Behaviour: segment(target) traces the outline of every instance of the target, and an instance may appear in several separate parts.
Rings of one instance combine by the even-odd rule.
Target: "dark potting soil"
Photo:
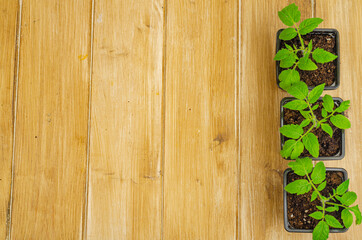
[[[317,136],[320,146],[319,155],[321,157],[329,157],[334,156],[340,153],[342,146],[342,131],[336,127],[328,120],[327,123],[332,127],[333,131],[333,136],[332,138],[325,132],[320,128],[316,129],[315,127],[311,132]],[[284,115],[283,119],[284,121],[284,125],[291,124],[300,124],[305,118],[301,115],[299,111],[287,109],[285,107],[283,110]],[[318,101],[319,107],[314,112],[318,120],[324,119],[321,114],[322,105],[322,101]],[[311,157],[308,151],[305,148],[303,152],[300,157],[307,157],[305,156]],[[305,132],[312,126],[312,122],[307,126],[303,128]],[[285,141],[288,140],[285,136]],[[335,102],[335,107],[337,106]]]
[[[318,66],[318,69],[313,71],[304,71],[297,68],[300,75],[300,79],[306,83],[309,86],[313,87],[324,83],[328,86],[331,86],[336,80],[336,72],[337,64],[336,60],[327,63],[321,64],[322,63],[317,63],[311,58],[314,63]],[[312,39],[313,46],[313,50],[317,48],[321,48],[336,55],[336,44],[335,35],[331,33],[309,33],[309,34],[302,36],[306,47],[311,39]],[[301,44],[298,36],[293,39],[288,41],[281,41],[282,48],[285,48],[285,43],[291,46],[295,45],[299,48]]]
[[[288,220],[291,228],[298,229],[313,229],[316,225],[320,221],[308,216],[312,213],[319,210],[315,206],[322,206],[318,198],[312,202],[310,202],[311,196],[313,191],[311,190],[309,193],[301,195],[291,194],[287,193],[287,206]],[[327,171],[326,177],[327,184],[325,190],[321,191],[322,195],[327,197],[333,193],[332,189],[337,187],[344,181],[342,172]],[[299,179],[306,179],[306,176],[302,177],[290,172],[287,177],[287,183],[289,183]],[[340,208],[339,211],[331,212],[326,213],[333,216],[343,225],[341,217],[342,208]],[[341,203],[337,201],[336,203]]]

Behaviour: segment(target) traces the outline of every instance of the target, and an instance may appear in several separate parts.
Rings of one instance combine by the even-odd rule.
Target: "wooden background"
[[[292,1],[240,0],[67,0],[58,1],[36,0],[0,0],[0,239],[243,239],[311,239],[311,234],[290,234],[283,229],[282,200],[282,174],[288,163],[279,156],[279,101],[286,95],[276,85],[274,56],[276,31],[283,26],[276,13]],[[346,155],[343,160],[327,162],[328,166],[347,168],[351,181],[351,187],[360,197],[358,201],[362,205],[361,116],[362,50],[360,44],[362,37],[362,2],[358,0],[296,0],[304,18],[314,16],[324,18],[322,26],[339,29],[341,42],[341,86],[328,94],[352,100],[352,107],[348,113],[353,129],[346,131]],[[330,239],[361,239],[362,227],[353,226],[346,234],[332,234]]]

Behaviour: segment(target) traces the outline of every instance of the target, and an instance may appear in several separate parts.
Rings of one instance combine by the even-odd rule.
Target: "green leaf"
[[[308,103],[307,103],[303,100],[294,100],[292,101],[291,101],[284,105],[283,107],[288,109],[295,110],[302,110],[308,107]]]
[[[291,159],[295,159],[300,156],[304,149],[304,147],[303,143],[299,141],[298,143],[297,141],[293,149],[290,157]]]
[[[285,158],[289,157],[290,156],[293,149],[296,143],[296,141],[291,139],[289,140],[288,140],[284,143],[283,148],[280,153],[281,153],[282,157]]]
[[[296,60],[295,56],[292,54],[288,56],[280,61],[280,67],[283,68],[287,68],[291,67],[295,64]]]
[[[306,119],[312,120],[311,119],[311,115],[309,111],[300,111],[301,115]]]
[[[356,223],[357,225],[361,224],[362,220],[361,210],[360,212],[358,205],[355,206],[348,209],[351,210],[354,214],[356,218]]]
[[[347,209],[343,209],[345,210],[342,210],[341,217],[343,221],[344,226],[347,228],[348,228],[352,225],[353,221],[353,216],[351,212]]]
[[[321,126],[322,130],[326,132],[326,133],[330,135],[331,139],[333,135],[333,131],[331,127],[327,124],[321,124]]]
[[[304,136],[302,140],[305,147],[313,157],[318,158],[319,154],[319,144],[318,139],[313,133],[309,133],[305,136]]]
[[[288,26],[293,26],[295,22],[296,23],[300,21],[301,14],[297,6],[293,3],[292,3],[278,12],[278,15],[280,19],[284,24]]]
[[[302,100],[306,98],[308,94],[308,87],[304,82],[300,81],[296,83],[291,85],[290,87],[285,90],[291,95],[298,99]]]
[[[313,110],[314,110],[318,109],[319,105],[317,104],[313,106],[312,109]]]
[[[320,221],[316,226],[313,231],[313,240],[327,240],[329,235],[329,227],[327,223],[323,221]]]
[[[293,124],[289,125],[285,125],[280,128],[280,133],[289,138],[296,139],[298,139],[303,133],[303,129],[300,125],[296,125]]]
[[[350,100],[345,100],[347,101],[343,101],[340,105],[341,106],[337,107],[335,111],[339,113],[341,113],[347,110],[350,106]]]
[[[315,219],[320,220],[323,218],[323,213],[318,211],[314,212],[308,215],[311,217]]]
[[[323,105],[326,111],[328,112],[332,112],[334,107],[334,103],[333,98],[329,95],[325,95],[323,98]]]
[[[313,31],[314,29],[318,27],[318,26],[323,20],[320,18],[311,18],[303,20],[299,26],[299,31],[301,35],[304,35],[308,33]]]
[[[351,127],[351,124],[349,120],[344,115],[338,114],[333,116],[330,119],[333,125],[334,125],[338,128],[343,129],[347,129]]]
[[[330,215],[325,215],[325,219],[328,225],[334,228],[343,228],[343,227],[336,218]]]
[[[279,75],[279,79],[280,81],[285,83],[288,88],[291,84],[301,81],[300,80],[300,76],[298,71],[290,69],[286,69],[288,70],[283,70]]]
[[[317,209],[323,211],[323,207],[317,205],[317,207],[316,205]]]
[[[311,202],[313,202],[318,196],[318,194],[315,190],[312,194],[311,198]]]
[[[322,191],[326,186],[326,181],[323,181],[317,188],[318,191]]]
[[[349,184],[349,179],[348,179],[342,183],[337,187],[336,192],[338,195],[342,195],[348,190]]]
[[[318,162],[315,166],[311,175],[312,180],[314,184],[319,184],[323,182],[325,180],[326,176],[326,170],[325,166],[323,162]]]
[[[310,191],[311,189],[311,185],[307,180],[303,179],[298,179],[300,180],[296,180],[288,184],[285,188],[285,189],[288,193],[295,194],[299,195],[304,194]]]
[[[284,48],[280,50],[279,50],[276,55],[275,54],[274,60],[279,61],[284,59],[291,55],[291,52],[288,50]]]
[[[323,108],[322,109],[321,113],[323,118],[327,117],[328,115],[327,111]]]
[[[323,92],[325,85],[325,83],[322,84],[317,86],[312,90],[311,91],[308,96],[308,99],[310,103],[315,103],[321,95]]]
[[[311,39],[308,44],[308,51],[311,52],[313,47],[312,43],[312,39]]]
[[[296,32],[295,28],[287,28],[285,29],[280,33],[279,38],[282,40],[286,40],[284,41],[290,40],[297,36],[297,30]]]
[[[299,175],[300,176],[304,176],[307,174],[311,173],[313,169],[313,164],[311,159],[307,157],[305,158],[299,158],[294,161],[289,163],[288,166],[291,167],[295,174]]]
[[[334,207],[328,207],[324,210],[327,212],[333,212],[338,210],[338,208]]]
[[[293,51],[294,51],[292,47],[289,45],[285,43],[285,46],[288,50]]]
[[[336,59],[337,57],[337,56],[329,52],[324,50],[325,49],[318,48],[314,50],[312,54],[313,59],[318,63],[324,63],[332,61]]]
[[[303,56],[305,57],[300,58],[299,64],[298,65],[299,69],[303,70],[312,71],[317,69],[318,68],[316,64],[310,59],[309,58],[308,56]]]
[[[354,192],[350,192],[352,191],[344,193],[341,199],[341,203],[347,206],[349,206],[355,202],[357,198],[357,194]]]
[[[309,125],[311,121],[311,119],[305,119],[305,121],[304,119],[300,125],[301,127],[305,127]]]

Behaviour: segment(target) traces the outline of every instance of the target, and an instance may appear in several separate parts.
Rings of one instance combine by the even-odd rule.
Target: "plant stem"
[[[298,34],[300,42],[301,42],[302,50],[305,50],[305,47],[304,42],[299,31],[299,29],[296,24],[295,22],[294,25]]]
[[[338,204],[329,202],[325,202],[326,204],[331,205],[337,206],[345,208],[349,208],[341,204]]]

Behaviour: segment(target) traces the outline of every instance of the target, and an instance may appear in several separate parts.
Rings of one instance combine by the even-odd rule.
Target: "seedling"
[[[323,162],[318,162],[314,168],[310,158],[306,157],[289,163],[289,167],[291,167],[295,174],[306,177],[306,179],[295,180],[287,185],[285,189],[288,193],[300,195],[313,191],[310,200],[312,202],[318,199],[320,202],[320,206],[316,206],[318,210],[308,215],[316,220],[320,220],[313,231],[313,240],[324,240],[328,238],[330,227],[335,228],[342,228],[344,227],[349,228],[353,222],[353,217],[352,212],[355,216],[357,225],[361,224],[362,218],[358,205],[350,206],[356,201],[357,197],[355,192],[348,191],[349,180],[347,180],[342,183],[335,189],[333,189],[333,194],[329,194],[329,196],[324,196],[321,192],[326,186],[326,169]],[[338,211],[342,208],[341,216],[343,223],[343,225],[333,216],[327,213]]]
[[[287,88],[287,92],[297,99],[289,102],[283,106],[285,108],[299,111],[305,119],[298,125],[295,124],[285,125],[280,128],[281,134],[290,139],[285,142],[281,153],[282,157],[294,159],[298,158],[304,150],[304,148],[315,158],[319,158],[319,149],[320,147],[317,136],[312,131],[313,129],[321,127],[324,132],[328,133],[331,138],[333,137],[333,128],[329,125],[328,120],[336,127],[340,129],[347,129],[351,127],[350,121],[342,113],[349,108],[350,100],[344,101],[336,108],[333,99],[330,95],[324,95],[321,113],[322,117],[319,121],[314,113],[314,111],[318,109],[319,104],[317,102],[323,91],[325,84],[319,85],[309,92],[307,86],[304,82],[300,81]]]
[[[285,29],[280,33],[279,38],[286,41],[294,38],[298,35],[300,43],[300,48],[294,45],[292,46],[285,44],[285,48],[279,50],[274,58],[275,61],[280,61],[280,67],[285,69],[279,75],[280,87],[285,90],[292,84],[300,81],[300,77],[299,73],[296,69],[297,67],[301,70],[312,71],[318,68],[316,64],[311,59],[318,63],[326,63],[335,60],[337,56],[321,48],[317,48],[313,50],[313,44],[311,39],[306,47],[302,36],[313,31],[323,20],[320,18],[310,18],[302,21],[298,27],[297,24],[300,20],[301,14],[294,2],[278,12],[278,16],[283,23],[289,27]]]

